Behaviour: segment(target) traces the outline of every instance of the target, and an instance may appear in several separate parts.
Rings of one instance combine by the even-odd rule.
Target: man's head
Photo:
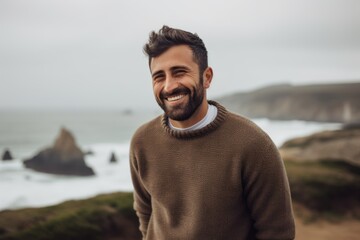
[[[207,50],[201,38],[199,38],[197,34],[194,34],[183,30],[171,28],[167,26],[163,26],[157,34],[154,30],[150,34],[148,43],[144,47],[144,52],[148,55],[149,59],[149,66],[150,66],[152,58],[156,57],[160,55],[170,48],[174,46],[185,45],[189,46],[192,51],[194,61],[198,64],[200,73],[201,73],[208,67],[208,63]]]
[[[149,65],[152,77],[154,94],[157,102],[169,118],[173,125],[177,125],[183,127],[191,125],[202,119],[206,113],[207,107],[206,90],[210,85],[212,78],[212,69],[207,66],[207,51],[201,39],[196,35],[182,30],[174,29],[164,26],[158,33],[152,32],[150,35],[149,41],[144,47],[144,51],[149,55]]]

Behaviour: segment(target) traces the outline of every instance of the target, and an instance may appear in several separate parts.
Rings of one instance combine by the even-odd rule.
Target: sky
[[[208,98],[214,98],[236,92],[247,91],[274,84],[288,83],[298,85],[303,84],[350,82],[360,82],[360,0],[230,0],[219,1],[207,0],[189,1],[142,0],[126,1],[94,0],[0,0],[0,110],[25,109],[70,109],[119,110],[123,109],[158,108],[153,96],[150,74],[146,57],[141,50],[148,38],[150,31],[157,30],[165,25],[186,30],[198,34],[206,44],[209,56],[209,65],[213,68],[214,74],[212,85],[208,91]]]

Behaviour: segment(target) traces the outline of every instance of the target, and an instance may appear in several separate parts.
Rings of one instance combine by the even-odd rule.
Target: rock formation
[[[286,142],[280,147],[280,151],[283,158],[287,160],[302,161],[319,161],[323,160],[330,161],[344,161],[352,165],[360,166],[360,128],[350,127],[352,128],[348,128],[337,130],[319,132],[306,137],[295,138]]]
[[[84,154],[77,145],[74,138],[70,132],[66,129],[62,128],[59,135],[55,141],[54,145],[51,147],[43,150],[30,159],[24,161],[25,167],[33,169],[37,171],[48,173],[66,175],[89,176],[94,175],[94,171],[86,165],[84,158]]]
[[[117,159],[114,152],[112,152],[110,159],[110,163],[116,163],[117,161]]]
[[[245,93],[238,93],[217,99],[221,103],[231,110],[252,118],[267,118],[277,120],[298,120],[328,122],[338,122],[345,123],[360,122],[360,83],[350,83],[346,84],[326,84],[312,85],[294,86],[285,84],[272,86]]]
[[[90,150],[85,151],[84,154],[85,155],[94,155],[94,151],[90,149]]]
[[[6,149],[3,154],[2,159],[2,160],[7,161],[14,159],[13,158],[11,153],[10,150]]]

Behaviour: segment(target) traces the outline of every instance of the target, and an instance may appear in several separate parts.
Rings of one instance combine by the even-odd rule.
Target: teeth
[[[178,95],[176,96],[170,97],[166,100],[171,101],[175,101],[180,99],[185,96],[183,95]]]

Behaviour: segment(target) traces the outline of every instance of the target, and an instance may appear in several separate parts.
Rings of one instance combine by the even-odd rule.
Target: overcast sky
[[[100,0],[0,0],[0,109],[119,109],[141,107],[157,108],[152,93],[151,81],[146,58],[142,52],[142,46],[147,40],[150,30],[158,30],[163,24],[197,33],[204,41],[209,51],[209,63],[213,68],[215,76],[209,92],[210,98],[239,91],[245,91],[273,84],[284,83],[298,84],[360,81],[360,0],[251,0],[247,1],[235,0],[230,1],[194,0],[171,1],[159,0],[118,1]]]

